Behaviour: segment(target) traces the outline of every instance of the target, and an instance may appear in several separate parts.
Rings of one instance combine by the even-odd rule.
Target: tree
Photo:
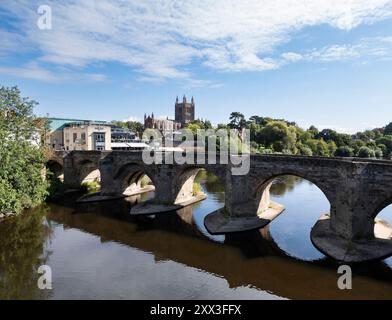
[[[377,144],[377,149],[381,151],[383,155],[383,156],[387,156],[388,155],[388,151],[387,147],[383,144],[379,144],[378,146]]]
[[[312,156],[313,154],[312,149],[308,146],[301,143],[300,142],[297,146],[297,147],[299,154],[308,156]]]
[[[352,147],[354,151],[354,154],[357,154],[361,147],[365,146],[367,144],[363,141],[358,139],[353,140],[350,144],[350,147]]]
[[[352,148],[348,146],[342,146],[337,148],[334,155],[338,157],[352,157],[354,156],[354,152],[353,148]]]
[[[313,125],[311,125],[307,131],[308,132],[311,134],[312,138],[314,138],[319,134],[319,130]]]
[[[217,125],[217,129],[219,130],[220,129],[224,129],[225,130],[229,129],[228,125],[226,124],[221,123]]]
[[[282,121],[271,121],[264,127],[262,129],[260,133],[260,139],[262,144],[268,148],[271,148],[277,152],[293,153],[294,155],[296,152],[296,132],[295,127],[288,127],[286,123]]]
[[[373,150],[368,147],[364,146],[359,149],[357,156],[361,158],[373,158],[375,157],[375,153],[374,150]]]
[[[140,137],[142,136],[144,129],[144,125],[141,123],[137,121],[125,121],[127,122],[119,121],[112,121],[111,123],[116,126],[121,128],[128,129],[139,136]]]
[[[45,156],[45,150],[42,141],[41,135],[43,128],[39,126],[41,122],[33,115],[33,108],[37,103],[31,99],[21,97],[19,89],[16,87],[11,88],[1,87],[0,90],[0,160],[1,164],[0,171],[0,213],[8,213],[6,212],[18,213],[26,208],[36,206],[44,200],[47,194],[47,189],[48,185],[44,178],[43,173],[46,161]]]
[[[335,130],[329,129],[324,129],[316,135],[317,140],[318,139],[322,139],[326,142],[332,141],[336,141],[337,139],[338,134]]]
[[[232,112],[230,115],[230,121],[229,126],[231,129],[235,129],[239,130],[243,129],[246,125],[246,121],[244,116],[242,113],[238,112]]]
[[[196,125],[201,129],[208,130],[206,129],[211,129],[213,128],[211,122],[208,120],[197,119],[192,121],[191,121],[187,123],[185,127],[190,127],[188,126],[193,124]]]
[[[384,129],[384,135],[392,135],[392,122],[388,124]]]
[[[202,129],[202,124],[195,122],[190,122],[192,123],[188,123],[186,126],[187,129],[191,130],[194,135],[198,134],[197,133],[197,129],[198,130]]]
[[[249,122],[259,125],[263,126],[267,124],[268,122],[268,120],[266,118],[254,115],[249,118]]]
[[[337,147],[334,141],[329,141],[327,145],[328,145],[329,155],[329,156],[333,156],[335,153],[337,149]]]
[[[375,151],[375,154],[376,158],[380,159],[383,158],[383,153],[381,149],[379,148],[378,147]]]
[[[322,138],[321,140],[315,139],[311,139],[306,142],[306,145],[311,149],[314,156],[329,156],[330,154],[330,150],[328,145]]]
[[[384,145],[386,149],[384,153],[384,156],[388,156],[391,154],[392,150],[392,135],[388,135],[381,137],[377,139],[376,140],[376,144],[379,145]]]

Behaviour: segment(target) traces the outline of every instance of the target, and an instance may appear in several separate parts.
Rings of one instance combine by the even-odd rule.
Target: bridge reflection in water
[[[116,298],[223,298],[273,298],[278,297],[302,299],[335,298],[392,298],[392,270],[385,262],[371,263],[354,266],[354,289],[347,291],[342,291],[337,288],[337,263],[324,257],[311,261],[305,261],[291,256],[280,248],[286,244],[278,239],[278,245],[271,236],[271,233],[281,239],[278,226],[281,217],[283,223],[286,216],[295,215],[288,210],[269,227],[260,230],[222,236],[212,236],[207,233],[202,223],[205,215],[221,206],[225,195],[218,188],[214,191],[207,191],[210,199],[191,207],[186,207],[173,214],[163,214],[155,216],[133,217],[128,214],[132,203],[143,200],[141,196],[115,201],[80,205],[75,209],[72,199],[59,205],[52,205],[47,216],[48,222],[61,224],[54,229],[54,234],[59,233],[63,243],[55,245],[53,260],[47,263],[57,265],[67,282],[58,280],[56,285],[73,287],[66,293],[61,294],[62,288],[58,286],[57,296],[77,295],[86,285],[85,277],[96,280],[90,287],[105,287],[103,297]],[[279,198],[286,206],[284,194],[299,195],[295,191],[298,186],[311,186],[306,182],[292,178],[284,183],[275,183],[271,190],[271,194]],[[205,288],[208,282],[218,283],[220,277],[226,280],[229,289],[222,289],[215,285],[212,293]],[[131,288],[132,296],[121,293],[121,283],[127,283]],[[85,256],[90,258],[71,262],[73,253],[83,250],[83,254],[75,254],[74,258]],[[80,297],[96,297],[101,290],[89,293],[80,293]],[[93,244],[90,235],[99,237],[101,244]],[[317,258],[321,256],[315,248],[308,256]],[[69,257],[58,251],[68,245]],[[309,238],[304,237],[302,246],[311,246]],[[295,230],[302,235],[309,234],[309,230]],[[72,233],[72,240],[61,234],[65,232]],[[154,259],[140,262],[146,254]],[[314,194],[308,194],[314,202],[319,203]],[[298,204],[298,212],[307,206]],[[309,228],[315,222],[310,219],[307,223]],[[74,267],[67,267],[64,258]],[[195,287],[189,287],[190,282],[196,282]],[[164,268],[165,263],[169,263],[171,268]],[[214,182],[210,187],[217,187]],[[301,252],[301,245],[296,250]],[[197,296],[203,292],[203,296]]]
[[[335,299],[392,298],[392,276],[391,261],[354,265],[353,290],[342,291],[337,288],[337,263],[321,255],[312,245],[309,238],[309,231],[326,204],[323,199],[324,195],[313,185],[301,179],[291,177],[275,181],[271,189],[271,197],[286,206],[286,211],[267,228],[240,234],[213,236],[208,233],[203,224],[205,216],[223,205],[225,195],[219,183],[210,176],[203,176],[201,183],[209,198],[193,206],[184,208],[176,212],[154,216],[133,217],[128,213],[135,202],[146,200],[154,194],[147,194],[126,199],[92,204],[74,205],[77,195],[65,199],[60,203],[49,205],[0,224],[0,298],[52,298],[89,299],[93,298],[144,299],[250,298]],[[48,264],[53,270],[53,292],[44,292],[36,289],[37,269],[40,264]]]

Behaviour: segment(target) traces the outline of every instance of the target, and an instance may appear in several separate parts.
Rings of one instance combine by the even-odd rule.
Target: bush
[[[35,206],[41,203],[48,194],[47,190],[48,186],[44,175],[44,171],[46,160],[44,154],[44,148],[40,142],[40,134],[43,130],[42,123],[38,119],[33,116],[32,112],[36,102],[21,97],[20,92],[16,87],[12,88],[0,87],[0,159],[1,163],[0,172],[0,213],[20,213],[23,209]],[[37,138],[37,140],[32,141],[32,138]]]
[[[298,153],[301,155],[312,156],[313,154],[312,149],[309,147],[305,145],[301,144],[300,143],[297,147],[298,149]]]
[[[364,146],[359,149],[357,156],[361,158],[374,158],[375,156],[375,151],[365,146]]]
[[[342,146],[337,148],[334,155],[338,157],[353,157],[354,155],[354,150],[350,147],[346,146]]]
[[[82,183],[82,190],[86,192],[91,193],[96,192],[100,190],[100,183],[97,181],[90,181]]]
[[[47,200],[53,200],[58,198],[63,195],[66,189],[63,182],[58,178],[48,177],[49,184]]]
[[[376,151],[375,149],[375,154],[376,158],[380,159],[383,158],[383,153],[381,149],[377,149]]]

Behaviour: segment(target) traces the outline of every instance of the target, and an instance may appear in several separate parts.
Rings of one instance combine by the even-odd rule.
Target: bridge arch
[[[87,159],[78,162],[77,166],[79,169],[79,180],[80,184],[85,183],[96,181],[99,182],[101,181],[101,176],[99,166],[97,163],[91,160]]]
[[[371,227],[374,231],[374,237],[387,240],[392,240],[392,195],[389,195],[382,200],[378,202],[378,203],[374,210],[371,214],[368,221]]]
[[[218,178],[221,184],[225,187],[224,180],[225,176],[222,172],[211,167],[201,166],[192,166],[179,170],[176,174],[172,184],[174,199],[175,204],[182,203],[191,200],[196,194],[197,190],[194,189],[194,185],[196,177],[201,171],[205,171],[214,175]]]
[[[53,179],[58,179],[63,180],[64,178],[64,168],[62,164],[59,161],[52,159],[46,162],[46,168],[50,171],[52,180]]]
[[[324,195],[328,201],[330,206],[330,210],[331,212],[333,207],[334,201],[334,196],[333,194],[326,185],[314,178],[305,174],[293,171],[285,171],[270,175],[259,180],[254,191],[254,198],[256,202],[257,214],[267,209],[270,201],[270,189],[273,182],[277,179],[281,177],[287,176],[291,176],[300,178],[309,182],[316,186]]]
[[[152,171],[144,166],[137,163],[127,163],[119,168],[115,175],[114,174],[114,179],[119,182],[120,188],[120,193],[127,195],[131,195],[139,193],[144,186],[143,183],[145,178],[147,181],[145,182],[149,184],[154,187],[149,191],[154,191],[156,185],[155,181],[155,177]]]
[[[325,256],[314,246],[309,236],[314,226],[320,219],[320,217],[330,212],[331,208],[330,202],[323,191],[313,182],[298,175],[291,175],[279,174],[268,179],[263,183],[267,184],[260,204],[265,206],[258,212],[258,216],[271,221],[268,227],[268,229],[276,244],[285,252],[290,256],[305,260],[314,260],[321,259]]]

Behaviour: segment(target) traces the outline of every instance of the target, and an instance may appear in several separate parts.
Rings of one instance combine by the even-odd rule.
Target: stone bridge
[[[236,165],[231,157],[228,162],[218,154],[214,160],[203,164],[195,159],[194,164],[186,163],[180,164],[166,161],[165,156],[161,164],[146,164],[143,160],[142,152],[132,151],[74,151],[70,152],[58,152],[51,163],[56,162],[58,166],[63,168],[65,184],[71,188],[80,187],[81,182],[93,172],[99,170],[101,183],[100,198],[107,199],[121,197],[125,191],[131,189],[135,194],[141,189],[140,180],[146,174],[155,187],[155,196],[153,202],[162,206],[180,206],[190,204],[194,198],[193,189],[193,181],[199,171],[204,169],[215,174],[223,185],[225,190],[225,207],[218,211],[208,215],[205,220],[206,227],[211,233],[218,234],[251,230],[265,227],[281,210],[269,200],[269,189],[273,180],[279,176],[292,175],[306,179],[316,185],[324,194],[330,204],[330,211],[328,215],[324,215],[316,223],[311,232],[312,242],[322,253],[341,261],[353,262],[380,259],[392,255],[392,240],[375,235],[375,218],[382,209],[392,203],[392,161],[372,160],[353,158],[329,158],[281,155],[247,155],[250,165],[249,172],[245,175],[232,175],[233,169]]]

